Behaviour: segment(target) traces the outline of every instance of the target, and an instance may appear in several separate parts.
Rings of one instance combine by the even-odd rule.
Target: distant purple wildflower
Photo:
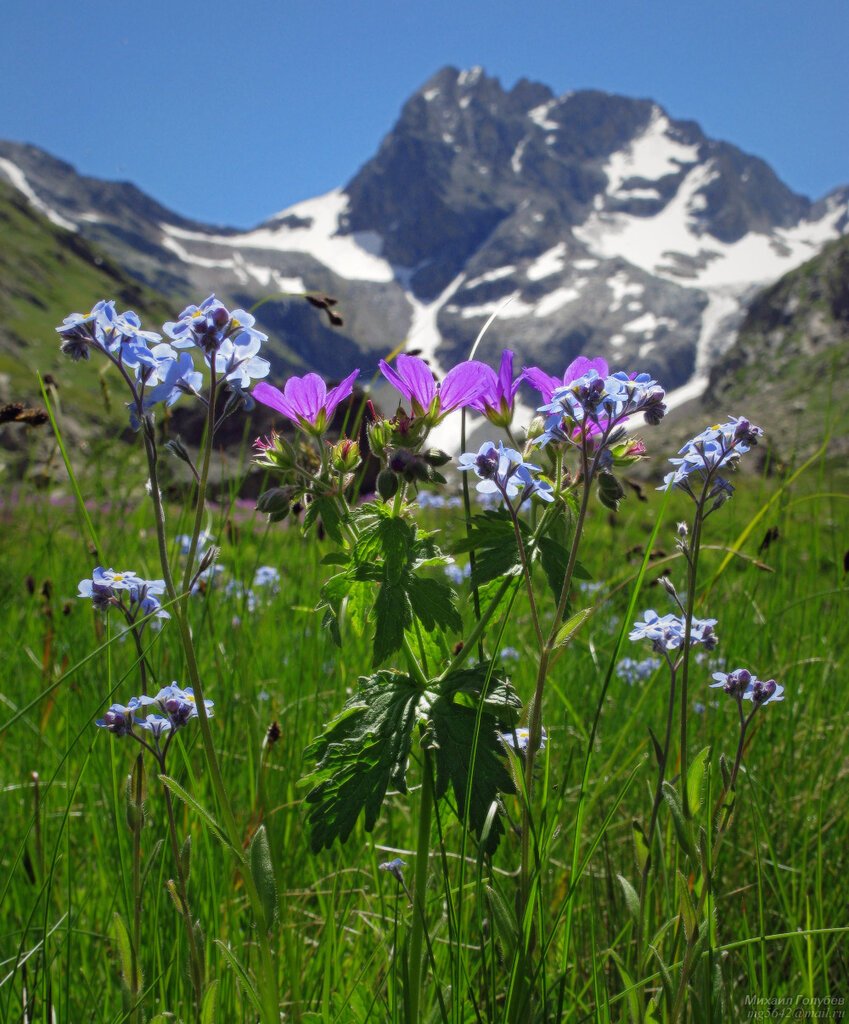
[[[495,425],[505,428],[509,427],[513,419],[516,394],[523,378],[522,374],[513,380],[513,351],[505,350],[502,355],[500,366],[497,374],[489,366],[485,369],[486,389],[475,399],[471,402],[471,407],[480,412]]]
[[[253,389],[252,395],[255,400],[281,413],[306,432],[317,435],[323,434],[332,420],[334,412],[340,403],[352,393],[354,381],[360,372],[356,369],[335,387],[328,391],[325,382],[317,374],[309,373],[302,377],[290,377],[285,384],[283,392],[263,381]]]
[[[524,369],[520,379],[527,380],[541,395],[543,403],[550,403],[555,390],[572,383],[579,378],[585,375],[588,371],[593,370],[601,377],[606,377],[609,372],[608,364],[603,358],[589,359],[580,355],[568,365],[561,379],[549,374],[537,367],[529,367]]]
[[[488,386],[487,373],[494,372],[483,363],[473,360],[460,363],[448,372],[441,382],[437,382],[426,362],[418,357],[401,354],[396,358],[394,367],[384,360],[380,360],[380,369],[387,381],[409,401],[414,415],[424,417],[432,427],[454,409],[470,406],[484,393]]]

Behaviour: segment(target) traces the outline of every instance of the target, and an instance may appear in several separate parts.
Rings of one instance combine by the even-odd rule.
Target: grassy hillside
[[[137,283],[106,256],[74,233],[56,226],[32,208],[23,194],[0,182],[0,376],[0,399],[34,401],[39,394],[35,370],[55,376],[61,393],[75,399],[76,406],[92,409],[92,367],[75,365],[60,354],[55,328],[69,312],[105,297],[116,299],[120,308],[134,308],[144,320],[157,324],[174,315],[175,302]],[[109,416],[101,402],[93,413],[99,420]]]

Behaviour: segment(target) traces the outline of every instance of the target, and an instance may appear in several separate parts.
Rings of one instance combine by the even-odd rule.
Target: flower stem
[[[188,674],[195,696],[204,757],[209,770],[218,809],[222,817],[225,831],[233,851],[242,849],[242,837],[229,799],[215,748],[205,704],[203,687],[187,613],[188,587],[203,516],[213,440],[215,375],[213,367],[201,472],[196,502],[195,519],[186,571],[184,592],[178,597],[168,557],[164,510],[158,483],[157,456],[152,420],[146,418],[143,432],[149,468],[152,500],[154,505],[157,540],[162,570],[185,656]],[[274,956],[264,924],[264,912],[261,898],[245,859],[242,855],[239,866],[257,930],[260,959],[260,986],[263,1010],[263,1024],[279,1024],[278,979]]]
[[[184,873],[171,793],[167,786],[163,785],[170,843],[175,866],[178,894],[189,948],[190,978],[195,994],[195,1016],[199,1021],[203,996],[203,965],[197,945],[197,939],[188,902],[187,881]],[[158,758],[160,773],[166,774],[164,755]]]
[[[420,1011],[423,975],[423,942],[426,926],[426,893],[429,862],[431,825],[433,810],[433,789],[432,768],[429,753],[424,751],[421,796],[420,801],[412,914],[413,918],[409,943],[408,964],[407,1021],[418,1022],[423,1018]]]

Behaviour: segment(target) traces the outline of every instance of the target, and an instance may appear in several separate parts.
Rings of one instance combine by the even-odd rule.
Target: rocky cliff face
[[[428,356],[439,370],[466,356],[475,338],[495,314],[478,355],[487,360],[509,344],[522,358],[557,370],[580,352],[606,356],[613,365],[650,370],[672,388],[702,378],[730,346],[749,298],[848,229],[849,189],[839,189],[815,203],[788,190],[763,161],[705,135],[694,122],[674,121],[655,103],[587,90],[556,97],[546,86],[522,80],[508,91],[482,71],[444,68],[410,98],[376,154],[344,187],[284,210],[248,232],[187,222],[129,185],[88,180],[35,148],[0,142],[0,172],[52,218],[102,246],[141,280],[175,296],[178,305],[211,291],[244,306],[270,296],[258,313],[264,328],[283,342],[277,353],[280,368],[296,359],[329,375],[374,366],[378,358],[402,342]],[[284,296],[305,291],[330,293],[339,299],[345,326],[332,329],[302,303]]]

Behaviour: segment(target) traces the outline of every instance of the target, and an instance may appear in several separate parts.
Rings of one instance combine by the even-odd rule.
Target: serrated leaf
[[[539,559],[555,601],[559,601],[564,581],[569,558],[569,551],[565,544],[549,536],[544,536],[539,539]]]
[[[627,908],[632,917],[635,921],[639,921],[640,911],[639,897],[636,891],[628,879],[621,874],[617,874],[617,878],[623,891],[624,896]]]
[[[377,531],[384,567],[384,578],[393,583],[400,582],[408,563],[412,559],[415,536],[415,529],[405,520],[399,517],[394,517],[380,521]]]
[[[404,631],[412,625],[412,615],[408,596],[403,586],[385,581],[381,586],[374,607],[375,629],[372,666],[376,668],[393,653],[402,647],[404,635]]]
[[[203,997],[201,1008],[201,1024],[215,1024],[218,1004],[218,991],[219,979],[214,979],[209,985]]]
[[[447,583],[433,578],[410,575],[406,578],[406,587],[413,613],[428,633],[437,628],[454,633],[462,631],[462,618],[456,608],[456,594]]]
[[[302,530],[306,533],[320,521],[329,538],[335,543],[341,545],[343,541],[341,529],[342,521],[338,505],[330,496],[320,496],[315,498],[310,502],[305,511]]]
[[[508,680],[490,671],[490,662],[483,662],[475,666],[452,673],[441,682],[438,688],[439,694],[451,700],[462,694],[470,698],[468,706],[475,708],[483,696],[484,711],[493,716],[498,724],[508,728],[515,725],[522,709],[522,701]]]
[[[336,838],[345,843],[360,815],[364,812],[366,832],[373,829],[390,782],[400,790],[406,793],[406,769],[417,706],[422,693],[409,676],[382,670],[373,676],[360,678],[357,692],[346,704],[343,711],[307,749],[305,756],[317,759],[316,767],[301,783],[312,787],[305,798],[312,806],[308,816],[313,852],[330,847]]]
[[[139,972],[138,984],[134,989],[133,978],[133,959],[131,939],[125,923],[119,913],[115,912],[113,916],[110,928],[110,934],[116,949],[120,966],[121,979],[127,991],[134,997],[141,987],[141,977]]]
[[[457,542],[454,550],[458,553],[475,551],[475,567],[470,578],[471,587],[478,587],[489,581],[521,571],[520,558],[513,525],[509,515],[505,509],[487,511],[472,517],[468,535]]]
[[[594,608],[585,608],[575,614],[562,624],[556,636],[554,646],[558,647],[567,645],[585,622],[594,612]]]
[[[468,818],[472,831],[481,838],[493,802],[498,800],[499,793],[515,792],[512,778],[506,767],[503,748],[497,736],[497,720],[491,715],[482,711],[478,724],[478,712],[441,696],[431,704],[429,712],[429,745],[433,751],[436,770],[435,791],[437,798],[444,796],[450,784],[454,795],[459,820],[465,820],[468,800]],[[500,817],[496,817],[489,831],[484,848],[489,853],[494,852],[504,830]],[[474,775],[469,778],[474,752]]]
[[[706,746],[699,753],[689,766],[687,778],[687,793],[688,805],[691,816],[695,816],[700,809],[709,765],[710,746]]]
[[[266,828],[263,823],[255,832],[250,845],[250,869],[253,880],[259,894],[263,908],[266,930],[270,929],[277,923],[279,915],[279,907],[277,887]]]

